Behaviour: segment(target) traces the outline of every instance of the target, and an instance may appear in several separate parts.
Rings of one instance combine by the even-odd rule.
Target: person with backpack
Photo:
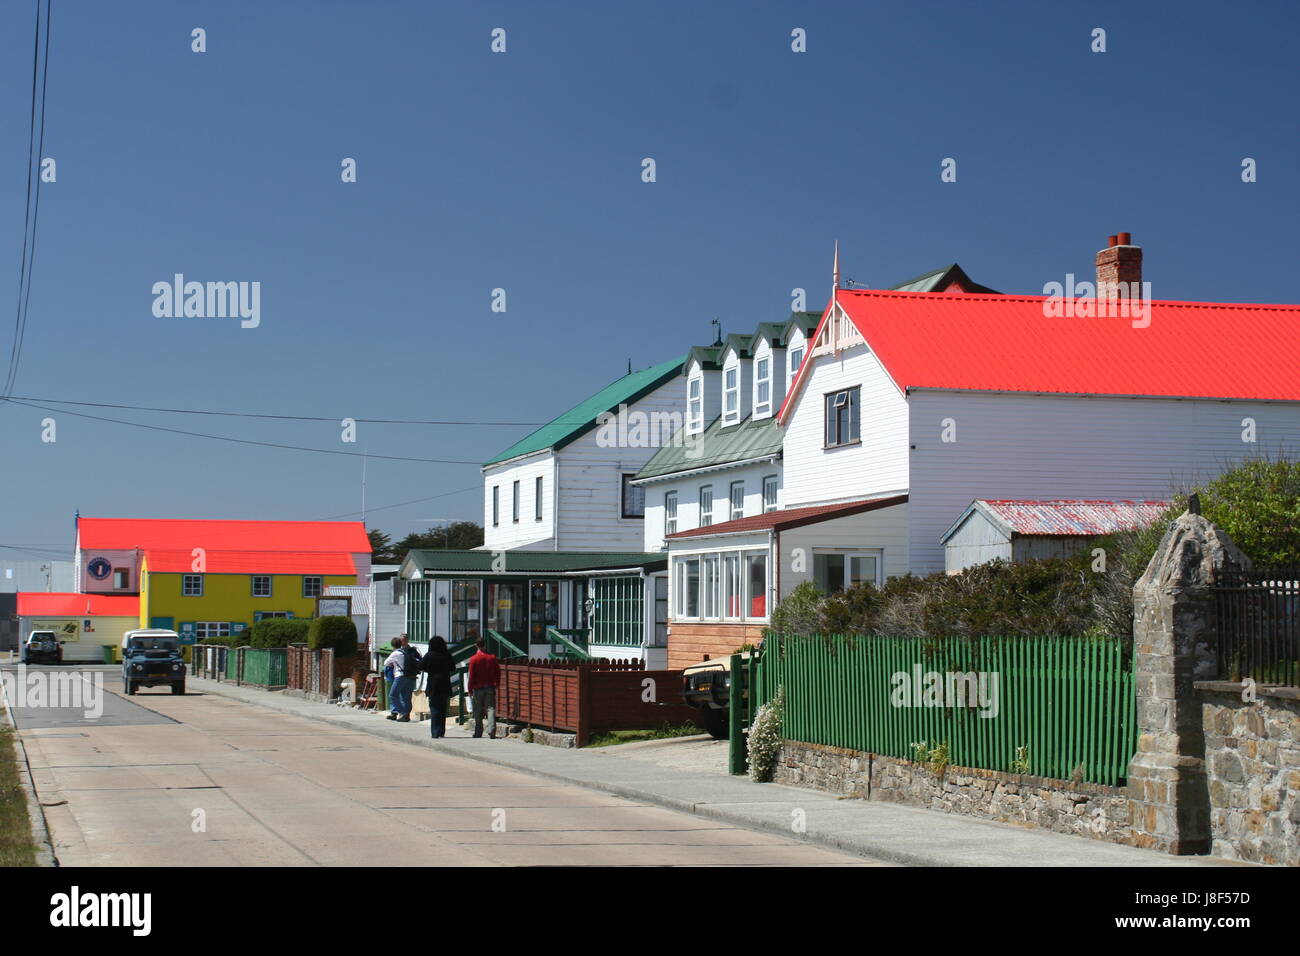
[[[453,668],[453,661],[444,639],[436,635],[431,638],[429,646],[421,664],[421,669],[427,676],[425,691],[429,702],[431,731],[431,739],[438,739],[446,736],[446,722],[451,692],[451,675]]]
[[[416,677],[419,673],[421,656],[411,644],[408,637],[403,635],[394,641],[394,650],[386,661],[386,665],[392,665],[394,674],[389,719],[401,722],[409,722],[412,705],[412,696]]]

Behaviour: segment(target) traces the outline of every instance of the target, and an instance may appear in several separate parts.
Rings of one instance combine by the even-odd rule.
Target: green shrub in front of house
[[[930,640],[964,637],[1079,635],[1130,639],[1133,625],[1132,589],[1154,555],[1170,522],[1187,509],[1188,492],[1171,495],[1172,506],[1149,527],[1098,537],[1080,554],[1066,559],[1034,560],[1013,564],[1000,560],[972,567],[957,575],[901,576],[888,580],[882,589],[866,583],[827,595],[808,582],[798,585],[773,611],[769,632],[785,634],[845,634],[908,637]],[[1225,531],[1258,566],[1300,566],[1300,462],[1259,458],[1248,460],[1198,488],[1203,515]]]
[[[291,644],[307,642],[309,629],[312,622],[307,619],[283,618],[265,618],[255,623],[249,631],[242,635],[239,643],[258,648],[282,648]]]
[[[355,623],[347,616],[326,616],[311,621],[307,637],[308,646],[313,650],[333,649],[339,657],[354,657],[358,650],[358,633]]]

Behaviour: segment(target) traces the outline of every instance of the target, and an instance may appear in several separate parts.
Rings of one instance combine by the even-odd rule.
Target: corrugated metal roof
[[[698,436],[684,438],[661,447],[636,475],[636,479],[656,477],[754,459],[778,456],[781,452],[783,436],[774,416],[757,420],[748,417],[739,424],[723,427],[720,416]]]
[[[65,617],[87,617],[102,616],[139,617],[139,597],[135,595],[109,595],[68,592],[18,592],[17,597],[17,612],[20,617],[60,616]]]
[[[505,573],[526,572],[547,573],[629,567],[646,568],[656,565],[663,566],[667,560],[662,553],[630,552],[581,552],[508,551],[501,553]],[[424,572],[461,572],[487,574],[497,573],[492,566],[496,555],[493,551],[447,551],[428,549],[415,549],[408,553],[407,560]]]
[[[1156,521],[1170,506],[1170,501],[1150,500],[1137,501],[1129,500],[1064,499],[1040,500],[1014,499],[976,499],[944,538],[948,538],[973,510],[979,510],[1008,534],[1043,536],[1093,536],[1146,527]]]
[[[353,615],[370,615],[370,588],[365,586],[337,585],[326,585],[325,594],[329,596],[348,596],[352,598],[351,607]]]
[[[223,574],[260,574],[354,575],[358,572],[350,554],[337,552],[242,551],[204,550],[204,573]],[[192,550],[146,549],[145,560],[148,571],[152,573],[195,573],[194,564],[196,558]]]
[[[484,467],[543,450],[563,447],[597,426],[597,418],[603,413],[616,410],[620,405],[632,403],[681,373],[686,357],[680,357],[624,376],[514,444],[485,463]]]
[[[360,522],[328,522],[102,518],[80,517],[77,525],[80,544],[83,549],[114,550],[150,549],[194,549],[237,551],[300,551],[370,553],[371,547],[364,525]]]
[[[741,533],[768,530],[782,530],[905,503],[909,498],[905,495],[886,498],[857,500],[852,502],[779,510],[679,532],[666,536],[670,540],[702,536]]]
[[[1047,297],[952,294],[943,295],[873,290],[840,290],[836,298],[900,389],[924,388],[1071,394],[1298,401],[1300,392],[1300,306],[1155,301],[1148,303],[1150,326],[1135,329],[1133,317],[1046,316]]]

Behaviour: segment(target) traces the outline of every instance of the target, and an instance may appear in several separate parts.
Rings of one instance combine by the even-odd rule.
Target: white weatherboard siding
[[[554,495],[555,454],[548,450],[512,462],[488,467],[484,472],[484,549],[491,550],[527,549],[545,546],[549,549],[554,535]],[[512,520],[512,486],[517,479],[520,483],[520,515],[518,523]],[[536,480],[542,477],[542,519],[536,519]],[[494,487],[499,488],[499,524],[494,527],[492,501]]]
[[[686,379],[678,375],[628,409],[630,414],[645,415],[647,421],[659,421],[664,428],[660,440],[646,443],[631,429],[610,444],[611,431],[596,428],[559,450],[558,509],[558,551],[639,551],[643,548],[646,518],[622,518],[622,474],[636,474],[649,460],[663,442],[670,440],[672,430],[666,423],[682,423],[684,419]],[[647,425],[643,432],[654,431]]]
[[[664,548],[664,501],[666,493],[676,490],[678,496],[677,515],[677,531],[693,530],[701,526],[699,501],[701,489],[710,485],[713,490],[712,525],[730,520],[730,488],[733,481],[744,482],[744,518],[763,513],[762,479],[773,474],[777,477],[777,497],[778,509],[783,503],[781,462],[776,461],[718,470],[642,485],[646,492],[646,512],[643,547],[647,551],[658,551]]]
[[[909,488],[911,570],[921,574],[944,570],[944,551],[940,538],[974,498],[1031,498],[1163,499],[1193,483],[1211,478],[1246,457],[1300,453],[1300,406],[1294,404],[1154,399],[1088,398],[920,390],[910,395],[911,478]],[[1255,419],[1257,443],[1242,442],[1243,418]],[[955,421],[957,442],[941,442],[944,418]],[[790,482],[789,441],[787,437],[787,489]]]
[[[950,575],[965,568],[998,559],[1010,561],[1012,557],[1012,545],[1008,535],[991,523],[987,517],[975,509],[945,543],[945,569]]]
[[[908,404],[889,379],[877,359],[864,345],[842,351],[839,356],[817,356],[804,360],[813,362],[796,404],[786,423],[783,447],[784,471],[783,507],[787,508],[903,493],[908,491]],[[860,386],[860,445],[825,449],[824,393]]]
[[[820,552],[880,551],[884,577],[890,578],[906,574],[908,570],[908,503],[901,503],[894,506],[820,522],[780,532],[779,537],[780,561],[779,593],[782,600],[803,581],[814,581],[814,554]]]

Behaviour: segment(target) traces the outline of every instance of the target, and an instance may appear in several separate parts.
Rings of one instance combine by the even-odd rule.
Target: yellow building
[[[332,585],[368,585],[371,547],[363,525],[358,522],[192,521],[80,518],[78,524],[77,569],[79,591],[108,594],[139,594],[138,626],[175,629],[186,644],[240,632],[266,617],[313,618],[317,599]]]

